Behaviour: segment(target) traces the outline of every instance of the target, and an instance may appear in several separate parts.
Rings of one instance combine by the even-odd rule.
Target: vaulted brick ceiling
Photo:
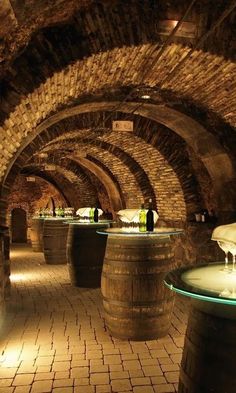
[[[114,196],[116,203],[123,203],[126,185],[122,184],[122,176],[114,168],[120,163],[126,176],[130,176],[130,184],[137,184],[136,192],[141,198],[145,197],[142,190],[147,189],[147,195],[158,199],[160,183],[156,183],[147,159],[137,155],[130,146],[135,143],[139,152],[149,151],[157,160],[153,168],[161,167],[159,160],[166,160],[167,171],[175,173],[173,189],[183,193],[180,210],[183,214],[184,202],[191,213],[202,201],[201,189],[206,178],[212,181],[221,207],[226,203],[231,210],[235,195],[217,195],[235,182],[236,132],[236,90],[235,39],[236,1],[211,0],[129,1],[95,1],[55,0],[52,4],[45,0],[12,1],[4,0],[0,12],[0,95],[0,141],[1,179],[8,187],[23,167],[29,165],[36,150],[54,148],[55,160],[64,148],[71,148],[71,123],[86,113],[90,116],[90,125],[87,117],[85,126],[81,123],[73,130],[80,134],[86,127],[100,129],[103,124],[102,119],[106,118],[106,128],[110,130],[112,117],[109,113],[134,120],[136,124],[134,135],[116,139],[112,133],[102,136],[94,135],[87,141],[88,159],[76,163],[81,173],[87,168],[87,174],[93,183],[96,171],[103,171],[106,191]],[[189,163],[181,175],[181,153],[175,163],[175,152],[181,145],[183,156]],[[153,132],[141,133],[146,119],[150,119]],[[73,152],[80,150],[85,145],[80,136],[80,140],[74,140]],[[177,31],[173,30],[175,23],[185,15],[184,21]],[[162,144],[155,141],[164,138],[167,133],[169,140]],[[204,175],[198,176],[197,170],[201,167]],[[142,95],[150,95],[148,102],[143,99]],[[191,179],[192,187],[183,178]],[[173,151],[165,147],[172,143]],[[139,177],[148,181],[141,184]],[[53,133],[57,140],[52,140]],[[104,148],[108,153],[104,155]]]

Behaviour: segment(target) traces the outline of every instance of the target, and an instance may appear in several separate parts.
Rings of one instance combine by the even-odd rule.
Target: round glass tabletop
[[[164,283],[172,290],[186,296],[205,301],[234,305],[236,306],[236,271],[233,271],[231,266],[226,272],[224,262],[218,262],[216,263],[207,264],[191,267],[185,267],[169,272],[165,278]]]
[[[159,236],[163,236],[178,235],[183,233],[183,229],[171,228],[163,227],[155,228],[154,231],[150,232],[146,231],[145,232],[141,232],[136,228],[122,228],[116,227],[118,228],[110,228],[102,230],[98,230],[97,233],[105,235],[124,236],[137,236],[141,237],[154,236],[158,237]]]
[[[76,225],[81,226],[96,227],[96,226],[98,227],[112,223],[114,223],[114,221],[110,220],[100,220],[97,222],[93,222],[77,220],[72,220],[74,221],[64,221],[70,224],[68,225]]]

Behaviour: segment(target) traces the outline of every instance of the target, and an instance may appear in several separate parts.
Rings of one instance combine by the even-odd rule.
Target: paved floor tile
[[[90,381],[91,385],[98,385],[109,384],[109,373],[95,373],[90,375]]]
[[[188,314],[188,300],[177,297],[172,318],[172,324],[168,335],[159,339],[142,342],[122,340],[113,337],[108,333],[103,317],[102,297],[100,289],[78,288],[71,285],[67,265],[46,265],[43,260],[43,254],[33,252],[29,246],[15,245],[11,252],[11,267],[12,287],[11,296],[6,305],[6,314],[0,337],[0,393],[114,393],[118,392],[151,393],[168,393],[177,392],[180,363]]]
[[[14,393],[30,393],[31,387],[32,386],[17,386],[14,391]]]
[[[53,388],[58,387],[69,387],[73,386],[74,382],[74,379],[69,379],[69,378],[67,379],[62,379],[54,380],[53,383]]]
[[[14,386],[27,385],[31,385],[32,383],[34,378],[34,374],[24,374],[20,375],[17,375],[14,379],[12,385]]]
[[[132,390],[132,387],[129,379],[120,379],[118,380],[114,380],[111,382],[112,390],[115,392],[127,391]]]

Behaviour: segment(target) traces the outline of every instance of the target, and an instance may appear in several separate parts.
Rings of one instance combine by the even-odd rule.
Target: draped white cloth
[[[119,211],[118,210],[117,214],[122,222],[131,223],[138,223],[139,221],[139,213],[141,209],[124,209]],[[157,212],[153,210],[154,218],[154,225],[157,221],[159,216],[158,216]],[[143,209],[147,212],[149,210],[145,209]]]
[[[214,229],[212,235],[212,240],[229,243],[231,243],[236,246],[236,223],[231,223],[233,224],[223,225],[219,226]]]
[[[89,215],[91,207],[82,207],[84,208],[80,208],[76,211],[76,215],[79,215],[81,217],[89,217]],[[103,213],[104,212],[100,209],[98,209],[98,216],[101,216]]]

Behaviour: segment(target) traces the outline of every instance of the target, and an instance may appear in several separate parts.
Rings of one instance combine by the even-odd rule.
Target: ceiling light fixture
[[[144,99],[150,99],[152,97],[149,95],[142,95],[141,98]]]

